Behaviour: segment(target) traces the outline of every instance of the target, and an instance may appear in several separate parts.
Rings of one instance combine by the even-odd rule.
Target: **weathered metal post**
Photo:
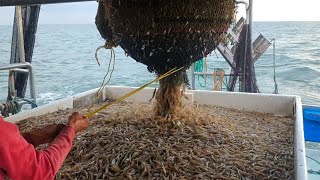
[[[22,15],[22,11],[21,6],[16,6],[16,20],[18,32],[17,37],[18,35],[18,43],[19,51],[20,63],[24,63],[26,62],[25,60],[25,56],[24,39],[23,28]]]

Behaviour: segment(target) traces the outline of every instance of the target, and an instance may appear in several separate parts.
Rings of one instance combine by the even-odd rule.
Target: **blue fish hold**
[[[305,140],[307,141],[316,142],[320,142],[320,107],[304,107],[303,110],[304,126]]]

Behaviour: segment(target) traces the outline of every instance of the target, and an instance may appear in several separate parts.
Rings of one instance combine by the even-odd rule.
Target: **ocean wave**
[[[284,71],[277,73],[277,76],[281,78],[282,80],[291,81],[302,81],[309,80],[320,79],[320,69],[318,69],[314,67],[297,67],[286,71]]]
[[[64,98],[65,96],[64,94],[56,92],[48,92],[44,93],[39,93],[37,96],[37,104],[40,105],[46,104],[54,101],[60,99]]]

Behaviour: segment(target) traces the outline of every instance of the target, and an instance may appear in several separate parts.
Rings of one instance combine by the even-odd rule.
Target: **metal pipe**
[[[35,86],[34,75],[33,70],[31,67],[29,76],[30,92],[30,96],[33,100],[34,103],[35,104],[31,104],[32,108],[36,108],[36,104],[35,106],[36,102],[37,104],[36,99],[36,95]]]
[[[36,94],[35,90],[34,75],[33,69],[31,64],[27,62],[25,63],[19,63],[11,64],[6,66],[2,66],[0,67],[0,71],[3,70],[9,70],[16,69],[17,71],[17,68],[27,68],[29,72],[30,89],[30,95],[32,99],[33,99],[35,104],[36,104]],[[32,105],[32,108],[37,107],[34,105]]]
[[[33,5],[48,4],[65,3],[79,2],[94,1],[101,1],[99,0],[1,0],[0,2],[0,6],[11,6],[28,5]]]
[[[194,75],[207,75],[205,76],[212,75],[213,77],[213,73],[207,73],[199,72],[195,72]]]
[[[240,1],[236,1],[236,4],[244,4],[245,5],[246,15],[246,24],[247,24],[251,23],[249,22],[250,14],[250,6],[248,2],[246,1],[238,0]]]
[[[24,73],[28,73],[30,72],[26,69],[22,69],[16,68],[15,69],[11,69],[9,72],[9,73],[12,72],[19,72]]]
[[[29,99],[23,98],[18,98],[16,99],[20,106],[27,105],[28,103],[28,105],[32,104],[30,105],[35,104],[33,105],[37,107],[37,105],[33,102],[34,101]]]
[[[249,0],[249,26],[250,34],[248,35],[252,36],[253,28],[253,0]],[[251,51],[249,52],[252,52],[252,46],[249,47],[251,47]],[[250,38],[251,40],[252,41],[252,38]],[[252,42],[250,43],[252,44]]]
[[[0,70],[8,70],[12,69],[23,68],[32,69],[32,65],[30,63],[26,62],[27,63],[17,63],[4,66],[0,66]]]
[[[24,41],[23,26],[21,10],[21,6],[17,6],[16,9],[16,15],[18,34],[19,49],[19,53],[20,61],[21,63],[25,63],[26,62],[25,59],[25,54]]]
[[[214,73],[207,73],[195,72],[194,75],[196,76],[200,75],[213,76]],[[223,76],[235,76],[237,75],[231,74],[226,74]],[[239,74],[240,74],[240,73],[239,72]]]
[[[194,90],[196,89],[195,86],[195,69],[194,71],[195,67],[195,64],[193,63],[191,67],[192,82],[191,86],[193,87],[191,87],[193,91]]]

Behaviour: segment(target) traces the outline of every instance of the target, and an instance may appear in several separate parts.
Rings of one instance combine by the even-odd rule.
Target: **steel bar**
[[[253,0],[249,0],[249,29],[250,35],[249,33],[250,37],[252,36],[252,31],[253,33],[252,29],[253,31]],[[250,51],[251,50],[250,52],[252,52],[252,46],[251,47]],[[252,38],[250,38],[251,39],[252,41]],[[252,42],[250,43],[252,44]]]
[[[199,72],[195,72],[194,75],[196,76],[200,75],[213,76],[214,73],[213,72],[211,73],[205,73]],[[235,76],[237,75],[231,74],[226,74],[223,76]],[[239,74],[240,74],[240,73],[239,72]]]
[[[33,100],[34,104],[30,105],[33,107],[31,108],[36,108],[36,95],[35,86],[34,75],[32,67],[32,65],[30,71],[29,76],[30,92],[30,96],[34,101]]]
[[[246,1],[239,0],[241,1],[236,1],[236,4],[244,4],[245,5],[246,13],[246,23],[249,24],[250,22],[249,23],[250,19],[249,21],[250,17],[250,6],[248,2]]]
[[[237,0],[236,3],[237,4],[244,4],[245,5],[245,9],[248,10],[249,6],[249,3],[246,1],[241,0]]]
[[[24,73],[28,73],[30,72],[26,69],[14,68],[16,69],[12,69],[8,72],[10,73],[11,72],[19,72]]]
[[[32,69],[32,65],[29,63],[14,63],[16,64],[2,65],[0,67],[0,71],[3,70],[7,70],[21,68],[25,68]]]
[[[98,0],[0,0],[0,6],[8,6],[31,5],[49,4],[64,3],[80,2],[93,1],[100,1]]]

